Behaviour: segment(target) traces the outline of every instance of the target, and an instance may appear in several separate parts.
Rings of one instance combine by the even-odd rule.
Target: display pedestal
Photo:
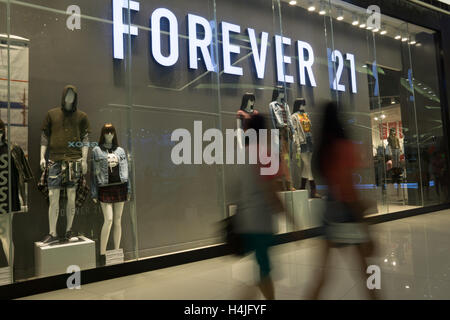
[[[10,267],[6,267],[4,268],[0,268],[0,286],[7,285],[12,283],[11,275],[11,271]]]
[[[278,195],[283,204],[288,212],[293,216],[296,223],[299,228],[298,230],[294,230],[290,223],[288,223],[285,214],[281,215],[277,217],[278,227],[278,233],[284,233],[288,232],[301,230],[307,228],[307,221],[309,213],[308,196],[309,194],[307,190],[297,190],[295,191],[291,191],[279,192]]]
[[[323,214],[326,208],[326,200],[320,199],[309,199],[309,214],[308,221],[309,223],[308,228],[314,228],[322,226],[323,222]]]
[[[105,255],[106,257],[106,261],[105,265],[107,266],[109,265],[120,264],[124,262],[124,258],[123,249],[119,249],[115,250],[107,250]]]
[[[41,277],[61,274],[65,274],[67,272],[67,268],[72,265],[78,266],[82,270],[91,269],[96,267],[95,246],[95,242],[83,236],[79,236],[80,241],[71,243],[58,244],[42,247],[40,246],[42,242],[35,242],[35,255],[36,275]]]

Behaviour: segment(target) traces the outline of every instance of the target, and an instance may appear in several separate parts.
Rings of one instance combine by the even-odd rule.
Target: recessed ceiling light
[[[297,1],[293,0],[294,1],[290,1],[289,4],[292,5],[296,5],[297,3]]]
[[[310,0],[309,2],[308,11],[312,12],[316,10],[316,8],[313,1]]]
[[[401,39],[401,35],[398,35],[394,38],[397,40]]]
[[[402,42],[406,42],[408,39],[409,38],[406,37],[402,38]]]
[[[342,7],[341,9],[340,7],[337,11],[337,12],[338,13],[337,20],[341,21],[344,20],[344,15]]]
[[[420,43],[416,43],[417,48],[418,47],[421,47],[423,45]]]
[[[383,30],[379,33],[382,35],[383,35],[387,34],[387,30]]]
[[[361,28],[365,28],[366,26],[365,22],[364,24],[363,22],[362,25],[361,23],[359,27]]]
[[[352,18],[352,25],[356,26],[359,25],[359,18],[355,15],[353,15]]]

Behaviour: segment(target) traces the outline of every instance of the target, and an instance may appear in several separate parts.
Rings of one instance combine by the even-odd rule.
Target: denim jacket
[[[287,126],[293,135],[294,133],[294,126],[292,122],[289,106],[286,102],[284,105],[285,109],[286,109],[286,113],[287,123],[284,123],[283,118],[282,111],[282,109],[275,100],[274,102],[270,103],[270,112],[274,128],[280,129]]]
[[[97,199],[98,193],[98,187],[105,186],[109,185],[108,164],[108,151],[102,150],[99,146],[95,146],[92,151],[91,168],[91,194],[93,199]],[[117,147],[113,152],[119,159],[119,171],[120,179],[122,183],[129,182],[128,173],[128,161],[127,156],[123,148]],[[128,183],[128,193],[131,194],[131,188],[130,183]]]

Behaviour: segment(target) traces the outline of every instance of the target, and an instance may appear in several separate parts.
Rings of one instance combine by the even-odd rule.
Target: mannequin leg
[[[106,253],[106,249],[110,233],[111,228],[113,221],[113,204],[100,202],[100,203],[104,217],[104,223],[102,228],[101,235],[100,253],[101,255],[105,255]]]
[[[66,210],[67,222],[66,231],[72,230],[72,226],[76,211],[75,205],[76,195],[76,188],[67,188],[67,201]]]
[[[314,180],[313,178],[311,165],[312,157],[312,153],[310,152],[303,152],[305,153],[301,153],[302,165],[303,165],[302,174],[302,178],[304,178],[308,180]]]
[[[10,214],[4,214],[0,215],[0,238],[2,245],[4,253],[5,254],[8,265],[11,265],[10,252],[10,246],[11,242],[10,237],[10,222],[9,218],[12,213]]]
[[[285,175],[285,180],[286,184],[285,186],[286,190],[291,190],[292,187],[291,176],[289,161],[289,140],[288,135],[287,133],[283,133],[282,138],[282,161],[284,162],[286,170]]]
[[[114,231],[113,229],[114,237],[114,247],[116,250],[120,248],[120,244],[122,231],[121,226],[121,219],[123,211],[124,206],[124,202],[120,202],[118,203],[114,203]]]
[[[49,234],[55,237],[57,236],[56,229],[57,222],[58,220],[59,210],[59,206],[60,190],[58,189],[52,189],[50,190],[49,191],[49,203],[50,201],[49,208]]]

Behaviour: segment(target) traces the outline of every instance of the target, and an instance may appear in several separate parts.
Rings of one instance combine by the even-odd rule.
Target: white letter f
[[[129,5],[131,10],[136,11],[140,10],[139,2],[134,1],[122,0],[113,0],[113,33],[114,59],[124,59],[124,46],[123,44],[124,40],[123,35],[128,34],[136,36],[138,35],[138,28],[134,26],[130,26],[123,23],[123,9],[126,8],[127,10]]]

